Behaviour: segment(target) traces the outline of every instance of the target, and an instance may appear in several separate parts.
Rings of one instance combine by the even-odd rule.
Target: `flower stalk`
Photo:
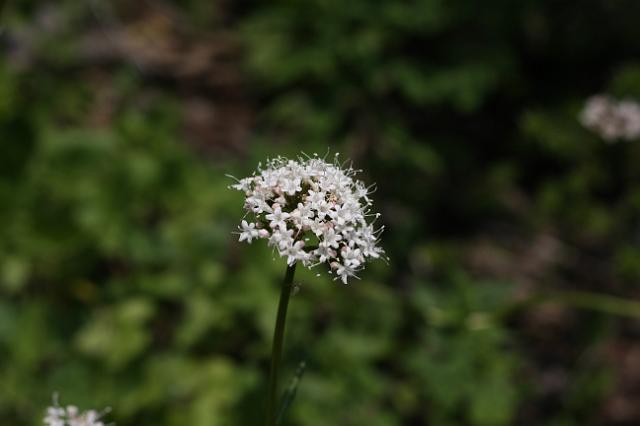
[[[288,266],[282,284],[273,341],[272,353],[269,378],[267,406],[266,413],[266,426],[275,426],[276,416],[276,410],[278,391],[278,379],[281,361],[287,312],[290,297],[293,285],[296,263]]]
[[[286,260],[288,266],[282,285],[274,336],[268,388],[266,415],[266,426],[274,426],[278,420],[276,414],[278,399],[278,379],[281,361],[287,310],[292,289],[295,270],[297,263],[309,269],[321,264],[326,264],[331,275],[347,284],[351,278],[358,278],[357,273],[363,270],[368,259],[386,258],[384,251],[378,244],[383,227],[375,228],[374,224],[381,214],[371,212],[373,186],[368,186],[354,177],[359,171],[340,162],[337,153],[332,164],[315,155],[304,155],[295,160],[278,157],[267,161],[266,166],[259,165],[258,170],[248,177],[240,179],[229,187],[245,193],[244,209],[246,213],[238,229],[238,241],[250,243],[254,240],[266,240],[273,251]],[[298,381],[284,397],[283,412],[292,401]]]

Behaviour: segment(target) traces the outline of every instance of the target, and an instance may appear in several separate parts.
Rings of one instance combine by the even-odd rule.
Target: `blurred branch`
[[[544,303],[554,302],[573,307],[613,315],[634,318],[640,318],[640,301],[630,300],[614,296],[597,293],[582,291],[552,291],[552,292],[536,294],[526,299],[515,303],[496,313],[497,319],[502,319],[522,310]]]
[[[556,294],[556,300],[566,303],[568,305],[615,315],[632,317],[636,318],[640,318],[640,302],[602,294],[580,291],[567,291]]]

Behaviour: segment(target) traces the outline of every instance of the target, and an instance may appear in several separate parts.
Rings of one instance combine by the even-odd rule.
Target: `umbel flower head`
[[[384,227],[376,229],[373,223],[380,215],[370,213],[371,199],[371,189],[353,177],[358,173],[351,167],[341,167],[337,154],[332,164],[315,155],[311,157],[299,157],[296,161],[279,157],[267,161],[266,166],[259,165],[253,176],[239,180],[231,188],[243,191],[246,196],[244,208],[248,213],[239,228],[239,241],[251,242],[255,239],[265,239],[271,247],[291,265],[298,262],[309,268],[324,263],[329,264],[329,271],[346,284],[350,277],[357,277],[356,273],[363,269],[366,259],[384,257],[384,250],[378,246],[378,237]]]
[[[627,99],[619,101],[608,96],[602,95],[596,95],[588,99],[580,116],[581,123],[587,128],[597,133],[604,139],[609,142],[620,140],[634,140],[640,138],[640,104],[632,100]]]
[[[46,414],[43,421],[46,426],[106,426],[101,419],[109,410],[104,410],[102,413],[95,410],[81,411],[75,405],[69,405],[65,407],[60,406],[57,399],[57,394],[54,394],[53,402],[53,406],[48,407]]]

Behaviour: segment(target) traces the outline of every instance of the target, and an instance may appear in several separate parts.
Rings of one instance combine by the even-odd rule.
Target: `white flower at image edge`
[[[75,405],[69,405],[65,407],[60,406],[57,401],[57,395],[54,395],[54,405],[47,408],[46,415],[43,420],[45,426],[106,426],[104,422],[100,420],[109,410],[104,410],[102,413],[95,410],[89,410],[82,412]]]
[[[598,133],[606,142],[613,142],[617,140],[625,140],[629,141],[633,140],[640,139],[640,104],[630,99],[618,100],[605,95],[595,95],[588,99],[580,115],[580,121],[586,128]]]
[[[239,241],[251,242],[255,239],[265,239],[271,247],[291,265],[298,262],[309,268],[325,263],[329,266],[329,272],[334,274],[345,284],[363,268],[367,258],[384,258],[384,250],[378,246],[379,236],[384,227],[375,229],[373,223],[381,215],[370,213],[371,199],[371,187],[366,187],[361,181],[354,179],[357,171],[350,167],[344,168],[339,165],[337,154],[333,163],[329,163],[315,155],[295,160],[278,157],[267,162],[265,168],[260,165],[254,175],[240,180],[230,187],[244,192],[246,215],[239,227]]]

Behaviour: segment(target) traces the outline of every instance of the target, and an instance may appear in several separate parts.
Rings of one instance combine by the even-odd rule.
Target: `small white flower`
[[[100,419],[110,410],[105,410],[101,413],[95,410],[89,410],[82,413],[76,406],[70,405],[66,407],[59,406],[57,399],[57,395],[54,395],[54,405],[47,408],[46,415],[43,419],[43,423],[47,426],[106,426]]]
[[[634,101],[628,100],[618,101],[610,97],[602,95],[597,95],[588,99],[580,116],[580,120],[584,127],[597,133],[608,142],[612,142],[616,140],[632,140],[640,138],[640,104]]]
[[[269,245],[277,247],[280,250],[284,250],[286,247],[292,245],[294,240],[293,235],[294,231],[290,229],[275,229],[271,235],[269,241]]]
[[[255,238],[263,238],[291,265],[298,261],[309,267],[326,262],[344,283],[364,267],[366,259],[383,257],[385,251],[377,245],[382,228],[376,230],[365,218],[375,216],[369,213],[371,189],[353,177],[358,172],[351,168],[342,168],[336,158],[335,163],[328,163],[323,159],[313,156],[294,161],[279,157],[267,162],[266,167],[259,166],[257,173],[229,187],[245,192],[245,210],[256,218],[249,223],[243,219],[240,229],[240,241],[250,242]],[[305,241],[317,241],[317,247],[305,247]]]
[[[274,228],[286,229],[286,225],[285,221],[290,217],[290,213],[283,212],[280,206],[275,207],[272,213],[266,215],[265,218],[270,221],[269,227]]]
[[[342,251],[342,256],[344,264],[352,268],[356,268],[360,266],[364,259],[361,252],[360,248],[352,248],[348,246],[344,246],[341,251]]]
[[[292,211],[290,216],[293,222],[297,228],[309,228],[313,222],[313,218],[315,214],[312,210],[310,206],[306,204],[298,203],[296,209]]]
[[[320,191],[309,190],[307,195],[306,200],[309,203],[311,208],[317,209],[317,206],[321,203],[325,201],[325,193]]]
[[[260,214],[264,212],[270,212],[272,211],[270,207],[266,202],[260,195],[256,195],[246,199],[245,204],[246,208],[251,211],[255,214]]]
[[[259,230],[256,229],[256,223],[249,223],[248,224],[246,220],[242,220],[240,230],[239,241],[241,242],[246,240],[250,244],[254,238],[259,238]]]
[[[303,250],[304,245],[304,241],[297,241],[292,244],[287,245],[280,253],[282,256],[286,256],[288,265],[293,265],[296,261],[300,260],[304,262],[309,258],[310,254]]]
[[[341,279],[344,284],[348,284],[348,277],[355,277],[355,270],[351,266],[343,264],[336,262],[331,263],[332,268],[336,270],[337,278]]]
[[[330,216],[334,224],[338,227],[343,227],[353,222],[354,216],[351,210],[344,206],[335,206],[333,210],[329,212],[329,216]]]
[[[293,177],[293,178],[285,180],[284,181],[282,185],[282,189],[285,193],[289,195],[293,195],[297,192],[301,191],[301,178],[297,177]]]
[[[334,227],[328,225],[327,228],[323,233],[323,243],[329,247],[338,248],[341,240],[343,239],[343,236],[335,231]]]
[[[331,247],[324,241],[319,244],[319,246],[313,254],[318,257],[318,262],[323,263],[331,259],[336,257],[337,255],[336,251],[331,249]]]

